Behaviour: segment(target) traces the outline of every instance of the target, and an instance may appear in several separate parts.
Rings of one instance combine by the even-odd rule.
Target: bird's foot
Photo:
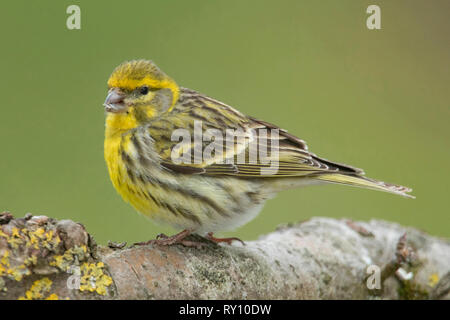
[[[164,234],[160,234],[154,239],[144,242],[140,242],[133,244],[140,246],[146,245],[153,244],[164,246],[168,246],[177,244],[181,244],[187,247],[192,247],[201,248],[206,245],[205,243],[188,240],[184,239],[191,234],[191,230],[186,229],[177,234],[172,236],[168,236]]]
[[[245,243],[240,239],[236,237],[224,238],[217,238],[213,236],[213,232],[209,232],[206,236],[207,239],[216,243],[219,243],[224,242],[228,244],[229,245],[231,245],[232,241],[238,241],[245,245]]]

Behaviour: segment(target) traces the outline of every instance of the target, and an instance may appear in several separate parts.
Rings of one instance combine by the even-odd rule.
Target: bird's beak
[[[124,102],[124,98],[125,98],[124,94],[119,91],[119,89],[115,88],[111,88],[108,93],[108,94],[104,103],[105,111],[110,112],[116,113],[120,113],[125,112],[127,108]]]

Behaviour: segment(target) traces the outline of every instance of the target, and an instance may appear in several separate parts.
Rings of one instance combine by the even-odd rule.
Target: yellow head
[[[156,66],[152,61],[146,60],[134,60],[125,62],[118,66],[111,75],[108,81],[108,95],[104,104],[107,115],[107,125],[118,130],[127,130],[136,127],[165,112],[170,112],[179,98],[179,88],[176,83]]]

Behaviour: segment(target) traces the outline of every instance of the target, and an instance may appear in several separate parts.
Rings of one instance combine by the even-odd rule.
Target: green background
[[[304,220],[312,216],[348,217],[356,220],[385,219],[414,226],[440,236],[450,236],[448,205],[450,150],[449,146],[450,80],[449,1],[236,1],[149,1],[9,1],[1,6],[0,90],[1,100],[0,210],[8,210],[18,217],[30,212],[82,222],[100,243],[108,240],[133,242],[147,240],[162,232],[171,233],[175,230],[160,228],[137,213],[119,197],[110,183],[103,157],[104,112],[102,106],[106,93],[106,81],[114,67],[123,61],[136,58],[152,59],[181,85],[201,92],[230,104],[245,113],[275,123],[307,141],[312,151],[326,158],[364,168],[368,176],[413,187],[417,200],[411,200],[384,193],[334,185],[306,188],[283,192],[268,203],[257,219],[231,234],[246,239],[253,239],[272,230],[280,223]],[[381,6],[382,30],[366,29],[366,9],[371,3]],[[81,30],[68,30],[66,9],[71,3],[81,6]]]

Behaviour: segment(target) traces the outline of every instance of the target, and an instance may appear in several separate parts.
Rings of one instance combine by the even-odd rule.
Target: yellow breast
[[[107,116],[104,145],[104,157],[107,165],[110,178],[114,187],[124,200],[128,202],[140,212],[146,215],[150,215],[156,211],[157,207],[155,203],[146,195],[147,191],[145,185],[131,179],[128,173],[132,168],[122,159],[122,152],[128,152],[131,143],[130,140],[130,136],[126,134],[128,130],[122,130],[125,119],[117,119],[116,117],[121,115],[112,114]],[[116,126],[119,121],[122,122],[120,126]]]

